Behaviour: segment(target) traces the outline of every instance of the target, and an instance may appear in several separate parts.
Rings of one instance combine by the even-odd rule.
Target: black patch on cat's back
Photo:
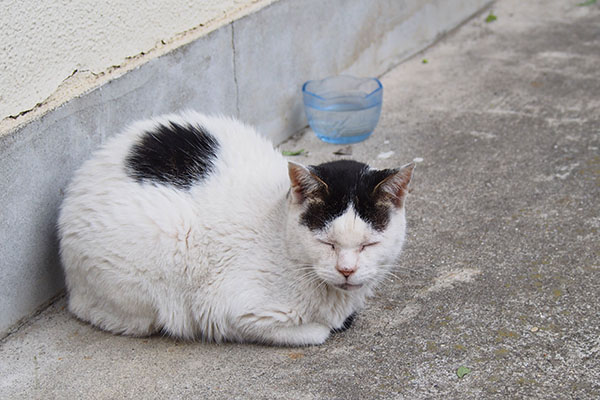
[[[377,185],[395,171],[391,170],[378,170],[370,169],[366,164],[351,160],[340,160],[309,167],[311,172],[318,176],[321,180],[327,184],[327,190],[322,190],[318,195],[321,201],[311,202],[301,217],[301,223],[313,230],[323,229],[329,222],[342,215],[351,204],[357,213],[364,221],[369,223],[375,230],[382,231],[386,228],[390,218],[390,206],[381,202],[374,192]]]
[[[171,122],[167,124],[160,124],[152,130],[144,133],[139,141],[132,146],[126,159],[125,164],[127,174],[139,183],[148,182],[156,184],[172,185],[178,188],[187,189],[213,172],[214,164],[219,148],[219,142],[201,126],[188,124],[184,125]]]

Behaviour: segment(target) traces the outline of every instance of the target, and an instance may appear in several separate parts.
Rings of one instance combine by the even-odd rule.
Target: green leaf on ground
[[[576,4],[579,6],[588,6],[594,4],[598,3],[597,2],[597,0],[590,0],[580,3]]]
[[[457,370],[456,372],[458,377],[460,378],[464,378],[463,377],[471,372],[471,369],[468,368],[464,366],[460,366]]]
[[[491,11],[485,20],[486,23],[489,23],[497,20],[497,16],[496,17]]]
[[[293,151],[282,151],[282,155],[287,156],[297,156],[302,154],[306,151],[303,149],[299,149],[301,150]]]
[[[427,59],[423,59],[422,62],[423,64],[427,64],[428,62],[428,60]]]

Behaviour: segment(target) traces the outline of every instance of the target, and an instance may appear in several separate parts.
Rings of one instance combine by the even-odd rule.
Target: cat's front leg
[[[330,334],[330,328],[322,324],[314,322],[304,322],[298,313],[293,310],[279,309],[268,309],[256,310],[243,314],[237,319],[239,331],[243,340],[276,345],[291,346],[295,346],[318,345],[324,343]]]

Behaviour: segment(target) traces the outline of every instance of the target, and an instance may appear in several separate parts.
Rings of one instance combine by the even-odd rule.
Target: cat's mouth
[[[360,288],[364,285],[360,284],[356,284],[342,283],[344,284],[336,285],[335,285],[336,287],[341,289],[350,291],[359,289]]]

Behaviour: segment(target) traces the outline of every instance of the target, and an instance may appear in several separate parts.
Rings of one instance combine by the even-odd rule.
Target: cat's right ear
[[[308,199],[315,199],[320,194],[328,191],[328,186],[322,179],[310,171],[310,169],[300,164],[289,161],[288,164],[288,170],[291,186],[290,192],[294,203],[298,204],[302,204]]]
[[[405,196],[409,191],[409,186],[415,166],[414,161],[398,169],[390,170],[392,173],[375,186],[373,194],[380,199],[388,200],[399,209],[402,208]]]

